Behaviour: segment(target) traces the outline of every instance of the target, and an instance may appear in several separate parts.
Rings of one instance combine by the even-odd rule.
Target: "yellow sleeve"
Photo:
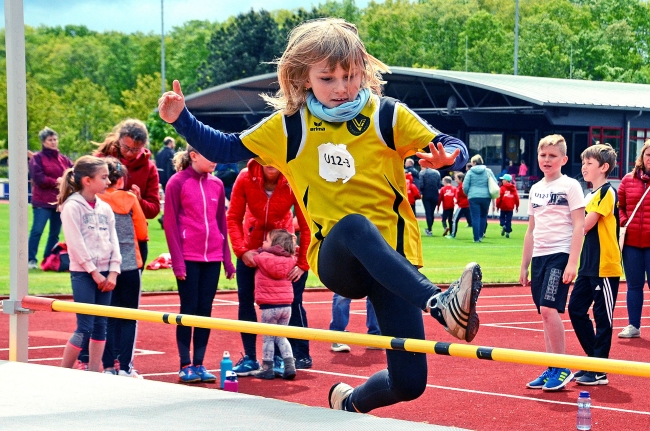
[[[431,126],[405,105],[397,103],[397,115],[394,121],[393,127],[395,148],[402,158],[406,158],[427,147],[434,137],[440,133],[440,132]]]
[[[243,143],[249,150],[258,155],[258,161],[264,165],[270,165],[280,169],[286,164],[287,146],[287,136],[284,127],[282,113],[279,111],[272,114],[241,134],[240,137]]]
[[[615,201],[613,193],[609,189],[605,194],[605,196],[601,199],[597,196],[593,196],[592,198],[586,206],[584,210],[588,213],[596,212],[597,213],[604,217],[609,215],[613,213]]]

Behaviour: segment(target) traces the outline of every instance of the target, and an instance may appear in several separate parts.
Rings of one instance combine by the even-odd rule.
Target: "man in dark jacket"
[[[174,170],[172,161],[175,153],[175,140],[170,137],[166,137],[163,142],[163,147],[155,157],[156,165],[159,174],[160,182],[164,191],[169,178],[175,173]]]
[[[432,227],[434,220],[434,212],[438,202],[439,194],[439,190],[441,187],[441,178],[440,174],[436,169],[424,168],[420,173],[420,179],[422,202],[425,212],[427,227],[424,232],[428,236],[432,236]]]
[[[58,133],[46,126],[38,135],[43,149],[34,155],[29,162],[29,170],[32,181],[32,197],[33,221],[28,244],[28,269],[34,269],[38,268],[37,256],[38,246],[46,224],[50,222],[48,239],[44,252],[44,259],[50,255],[52,248],[58,243],[61,226],[61,220],[55,204],[58,193],[58,180],[65,170],[73,166],[72,162],[65,156],[60,154],[58,148]]]

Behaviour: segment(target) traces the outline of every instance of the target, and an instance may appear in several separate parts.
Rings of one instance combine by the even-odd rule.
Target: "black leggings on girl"
[[[180,314],[185,314],[210,317],[213,303],[217,288],[221,267],[221,262],[201,262],[185,261],[186,267],[186,280],[177,280],[178,291],[180,299]],[[211,329],[201,328],[194,328],[187,326],[176,326],[176,336],[180,359],[181,368],[192,363],[190,357],[190,343],[193,342],[193,364],[202,366]]]
[[[365,216],[354,214],[344,217],[333,227],[321,244],[318,261],[319,275],[324,285],[337,294],[348,298],[357,299],[368,296],[374,307],[382,335],[403,338],[424,339],[423,311],[427,306],[429,299],[440,290],[415,268],[408,260],[389,245],[376,227]],[[424,392],[427,381],[427,363],[425,354],[393,350],[387,350],[387,369],[374,374],[363,384],[357,387],[346,400],[345,409],[365,413],[376,408],[414,399]]]

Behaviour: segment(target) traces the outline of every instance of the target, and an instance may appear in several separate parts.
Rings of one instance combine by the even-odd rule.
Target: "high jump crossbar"
[[[99,316],[222,330],[226,331],[278,336],[333,343],[341,343],[412,352],[533,365],[587,370],[643,377],[650,377],[650,363],[568,355],[493,347],[402,338],[307,328],[198,316],[71,302],[42,297],[25,296],[22,301],[23,308],[38,311],[68,312]]]

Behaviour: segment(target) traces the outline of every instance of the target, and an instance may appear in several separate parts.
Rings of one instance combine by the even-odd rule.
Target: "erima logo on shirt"
[[[350,133],[355,136],[359,136],[367,130],[370,124],[370,119],[362,114],[360,114],[352,120],[346,122],[347,128]]]
[[[314,127],[310,128],[310,131],[315,132],[313,131],[321,132],[326,130],[325,127],[321,127],[323,123],[322,121],[320,122],[314,122]]]

